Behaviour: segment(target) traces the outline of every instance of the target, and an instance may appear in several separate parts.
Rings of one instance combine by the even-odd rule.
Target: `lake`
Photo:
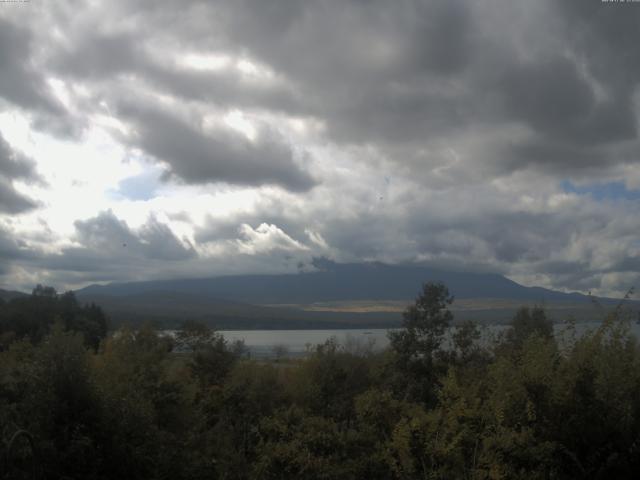
[[[255,358],[273,358],[278,356],[289,357],[300,357],[305,355],[315,346],[323,343],[332,337],[349,351],[356,352],[361,352],[367,349],[378,351],[388,347],[387,329],[333,329],[329,330],[233,330],[219,331],[229,342],[243,340],[251,356]],[[488,345],[497,335],[507,327],[503,325],[493,325],[481,327],[482,337],[481,342]],[[576,331],[578,335],[588,330],[598,328],[600,322],[576,323]],[[555,324],[556,336],[561,340],[564,336],[565,324]],[[640,326],[634,321],[631,325],[631,331],[640,338]]]
[[[336,329],[332,330],[234,330],[220,331],[227,341],[231,342],[239,340],[243,340],[252,357],[277,357],[276,349],[281,351],[281,356],[297,357],[306,355],[312,347],[323,343],[333,337],[342,345],[351,351],[366,348],[371,348],[375,350],[380,350],[388,346],[387,329]]]

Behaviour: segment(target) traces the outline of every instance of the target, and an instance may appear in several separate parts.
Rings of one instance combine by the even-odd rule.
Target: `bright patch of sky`
[[[640,200],[640,190],[632,189],[627,189],[624,182],[620,181],[614,182],[592,183],[581,185],[574,185],[570,180],[565,180],[560,183],[563,191],[580,195],[588,195],[599,201],[612,200]]]
[[[128,177],[120,181],[116,189],[111,190],[107,192],[115,201],[122,198],[135,201],[140,200],[146,201],[158,196],[158,189],[163,186],[160,180],[163,170],[158,168],[150,166],[139,174],[134,176]]]

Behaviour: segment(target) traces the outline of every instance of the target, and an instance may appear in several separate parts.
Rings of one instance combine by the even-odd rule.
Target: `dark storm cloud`
[[[11,260],[14,260],[20,257],[20,249],[18,244],[9,230],[0,224],[0,271],[3,265],[6,268]]]
[[[122,73],[133,73],[140,67],[144,68],[147,61],[133,35],[124,33],[117,34],[113,33],[104,33],[99,32],[83,32],[82,41],[66,47],[58,52],[50,62],[52,67],[57,71],[78,78],[86,78],[102,80],[107,80]]]
[[[72,283],[129,278],[143,278],[154,272],[154,264],[160,261],[169,269],[173,265],[194,259],[198,256],[191,245],[184,246],[168,227],[152,217],[139,229],[133,230],[123,221],[117,218],[110,210],[87,220],[75,222],[75,246],[64,247],[59,253],[46,252],[34,246],[25,245],[21,248],[15,241],[15,233],[0,229],[0,259],[6,258],[16,264],[18,260],[23,268],[35,272],[39,278],[51,278]]]
[[[27,109],[33,109],[50,113],[60,113],[59,105],[52,99],[44,81],[42,73],[37,71],[32,64],[32,37],[29,31],[18,26],[0,17],[0,69],[2,73],[0,77],[0,97],[14,104]]]
[[[11,184],[4,179],[0,178],[0,212],[5,213],[14,214],[24,212],[34,208],[38,205],[34,201],[16,191]]]
[[[275,2],[276,6],[265,6],[263,2],[246,1],[221,5],[220,10],[227,13],[227,33],[233,42],[249,50],[252,55],[270,65],[300,88],[305,106],[301,109],[326,121],[331,137],[344,142],[376,142],[413,140],[434,134],[436,130],[456,123],[459,103],[444,92],[435,93],[433,88],[464,72],[473,55],[473,18],[465,2],[426,2],[400,1],[391,7],[383,2],[329,2],[300,4],[293,7],[287,2]]]
[[[556,4],[557,11],[563,16],[567,24],[571,24],[574,28],[571,32],[567,32],[567,36],[572,46],[583,54],[596,75],[617,87],[636,82],[640,71],[640,53],[636,47],[640,38],[638,27],[640,20],[640,10],[629,2],[625,5],[609,5],[598,0],[568,0]]]
[[[4,178],[36,179],[37,177],[33,163],[12,149],[10,145],[6,141],[0,131],[0,172]]]
[[[244,78],[236,72],[222,71],[201,71],[176,68],[170,68],[156,64],[150,64],[147,70],[148,75],[146,79],[151,84],[162,89],[166,90],[179,97],[192,100],[206,101],[221,107],[240,107],[265,109],[277,112],[285,112],[293,114],[308,114],[309,110],[299,98],[293,89],[285,85],[249,79]]]
[[[168,226],[151,217],[138,231],[132,231],[124,221],[118,219],[112,212],[108,211],[88,220],[75,222],[76,236],[78,241],[84,248],[102,255],[114,256],[114,258],[133,257],[172,261],[177,260],[184,260],[192,257],[196,254],[191,246],[185,247],[175,236]]]
[[[475,214],[446,220],[436,218],[423,221],[418,220],[411,228],[416,228],[416,236],[421,239],[421,250],[439,253],[453,252],[463,257],[470,246],[479,242],[488,255],[486,260],[498,264],[515,264],[521,262],[536,262],[548,258],[551,252],[560,251],[571,243],[571,235],[576,233],[576,225],[572,222],[568,222],[564,214],[556,212],[538,212],[514,211],[503,207],[503,209],[479,216]],[[418,234],[430,229],[439,233],[431,236]],[[451,239],[469,239],[457,245]],[[581,211],[581,221],[587,220]],[[602,228],[607,225],[599,218]],[[550,231],[554,232],[553,236],[548,235]]]
[[[628,73],[635,68],[626,64],[637,57],[634,24],[626,16],[636,17],[638,12],[609,8],[603,25],[599,24],[604,6],[596,0],[586,4],[541,2],[543,14],[528,18],[517,4],[501,6],[464,1],[400,1],[391,6],[383,2],[327,2],[308,4],[281,2],[218,2],[213,12],[225,18],[221,24],[230,44],[271,66],[300,90],[296,112],[304,112],[325,121],[330,138],[341,143],[373,143],[401,164],[427,141],[458,142],[452,132],[472,134],[479,128],[524,124],[531,134],[494,150],[501,154],[493,160],[498,176],[525,169],[550,173],[580,171],[587,155],[596,175],[616,163],[629,162],[608,151],[600,155],[586,152],[585,146],[607,150],[619,142],[636,140],[636,120],[632,96],[638,77]],[[531,54],[523,54],[515,42],[518,32],[538,29],[538,33],[521,40],[531,42]],[[601,41],[601,37],[616,38],[615,23],[622,25],[622,36],[628,43]],[[478,150],[476,162],[471,159],[467,171],[482,162],[487,153]],[[618,57],[621,50],[626,60],[611,60],[606,57]],[[572,8],[582,12],[573,15]]]
[[[331,136],[344,142],[395,139],[402,141],[425,135],[430,129],[447,127],[459,120],[459,102],[452,102],[456,92],[443,99],[439,92],[424,92],[426,84],[463,73],[473,54],[473,18],[466,3],[440,1],[425,3],[403,1],[399,8],[390,9],[383,3],[364,3],[355,1],[318,4],[276,2],[192,3],[183,8],[193,10],[216,26],[215,33],[200,31],[201,39],[192,39],[194,18],[176,12],[176,20],[168,31],[163,28],[165,15],[148,14],[148,20],[160,22],[154,26],[143,25],[135,32],[104,32],[102,28],[86,28],[69,34],[73,40],[53,54],[50,65],[60,75],[93,82],[108,83],[119,76],[139,80],[183,98],[204,100],[220,106],[244,107],[326,119]],[[204,44],[215,53],[221,51],[249,57],[275,70],[277,81],[251,80],[229,71],[199,71],[182,67],[168,58],[169,50],[160,51],[147,45],[154,37],[170,38],[184,51],[201,51]],[[174,9],[176,4],[160,4],[154,8]],[[186,16],[189,24],[179,22]]]
[[[276,132],[264,131],[253,141],[238,132],[228,128],[221,127],[206,131],[190,124],[168,111],[140,105],[126,104],[119,108],[120,117],[129,121],[134,125],[136,134],[132,144],[141,148],[156,159],[169,164],[171,173],[190,183],[225,182],[235,184],[257,186],[267,184],[275,184],[294,191],[304,191],[312,188],[315,182],[294,160],[294,152]]]
[[[610,267],[610,271],[615,272],[629,272],[634,273],[637,275],[640,270],[640,255],[627,255],[617,260],[618,261]]]
[[[40,179],[35,170],[33,162],[32,162],[11,148],[0,132],[0,213],[6,213],[13,214],[23,212],[34,208],[38,205],[35,201],[25,196],[16,190],[12,184],[13,180],[20,180],[40,183]]]
[[[609,149],[617,143],[637,139],[633,95],[638,76],[633,74],[637,33],[634,28],[637,13],[628,8],[611,8],[598,2],[540,2],[535,15],[528,15],[518,3],[501,6],[462,0],[401,0],[396,3],[351,1],[300,2],[243,0],[235,2],[152,3],[145,7],[145,22],[136,29],[109,28],[107,23],[70,32],[71,41],[51,55],[50,65],[62,76],[102,84],[105,92],[127,89],[127,82],[133,79],[179,98],[208,102],[222,108],[244,108],[318,119],[324,123],[329,139],[345,144],[373,144],[397,163],[405,163],[429,142],[456,144],[461,135],[472,135],[479,130],[521,124],[529,127],[530,135],[493,148],[490,152],[477,151],[466,167],[468,177],[482,178],[473,172],[490,156],[495,176],[525,169],[550,173],[581,170],[586,156],[596,174],[614,163],[630,162],[610,154],[594,155],[584,148]],[[202,161],[202,151],[189,156],[182,176],[185,181],[222,176],[226,182],[250,185],[273,182],[298,191],[308,189],[313,181],[282,158],[290,157],[285,148],[267,141],[266,160],[257,162],[247,146],[239,148],[237,138],[220,135],[193,144],[223,152],[213,160]],[[203,71],[186,68],[171,56],[178,52],[225,53],[249,58],[275,71],[278,82],[248,80],[230,69]],[[239,164],[254,167],[273,160],[275,173],[258,167],[255,181],[228,164],[241,157]],[[142,134],[142,147],[160,149],[158,140]],[[134,17],[140,14],[139,4],[120,5]],[[195,130],[179,125],[190,144]],[[523,54],[517,43],[529,42],[531,53]],[[211,165],[210,171],[204,172],[193,165]],[[536,31],[527,37],[517,38],[521,31]],[[177,152],[166,152],[169,164]]]
[[[58,285],[62,282],[70,284],[152,277],[157,271],[173,272],[173,268],[197,259],[197,254],[190,244],[183,244],[166,225],[151,217],[139,229],[132,229],[109,210],[89,219],[75,222],[75,245],[64,247],[57,253],[45,251],[35,246],[24,245],[20,248],[15,239],[16,233],[0,228],[0,262],[5,257],[14,264],[19,263],[22,268],[34,274],[43,281],[52,282]]]
[[[530,135],[488,152],[477,151],[466,170],[471,173],[489,154],[500,153],[493,161],[503,176],[525,168],[547,172],[581,169],[584,155],[565,155],[588,146],[607,149],[617,142],[637,139],[633,96],[638,76],[637,27],[638,9],[613,7],[594,0],[583,2],[538,2],[538,9],[515,2],[504,5],[458,0],[401,0],[393,3],[361,0],[308,2],[242,0],[233,2],[160,2],[118,5],[134,19],[144,12],[145,22],[128,29],[109,24],[109,16],[103,23],[85,23],[69,32],[69,42],[51,52],[49,64],[59,75],[101,85],[115,99],[132,79],[181,98],[203,101],[224,108],[238,107],[314,118],[324,122],[329,139],[348,144],[372,144],[400,164],[432,140],[455,145],[459,138],[454,135],[474,134],[478,129],[522,124],[530,128]],[[237,139],[226,136],[193,143],[224,152],[212,162],[201,162],[201,151],[184,164],[216,166],[203,178],[223,176],[227,182],[249,185],[274,182],[297,191],[309,189],[311,179],[281,158],[289,156],[285,149],[267,142],[266,161],[274,161],[277,173],[258,168],[260,180],[245,179],[245,173],[220,165],[241,158],[240,165],[258,166],[247,146],[239,148]],[[230,70],[200,71],[183,67],[172,56],[179,52],[222,53],[247,57],[274,70],[279,82],[251,81]],[[599,155],[592,160],[601,170],[622,160],[611,155]],[[20,45],[28,45],[27,34],[10,25],[5,37],[26,37]],[[11,56],[14,72],[28,72]],[[178,125],[190,142],[195,132]],[[188,166],[183,179],[189,182],[195,181]],[[143,135],[139,141],[147,140],[158,148],[158,141]],[[33,85],[32,75],[19,85]],[[29,57],[29,50],[24,46],[22,56]],[[522,46],[531,50],[523,55]]]
[[[513,68],[503,78],[507,101],[507,111],[514,117],[526,122],[534,130],[535,138],[513,146],[509,151],[513,167],[519,160],[528,167],[537,165],[546,170],[578,174],[583,167],[589,167],[596,176],[615,164],[636,163],[640,149],[637,143],[637,105],[634,98],[640,76],[640,55],[636,46],[640,40],[640,9],[630,4],[611,5],[599,0],[553,2],[550,13],[556,13],[561,23],[561,32],[557,41],[562,50],[536,58],[533,62]],[[618,155],[618,143],[633,142],[634,155]]]
[[[39,256],[31,250],[24,240],[20,239],[12,230],[9,225],[0,223],[0,284],[5,283],[5,288],[11,285],[2,281],[4,276],[10,274],[14,265],[22,263],[27,264],[39,259]]]
[[[50,62],[52,68],[61,75],[70,76],[78,80],[89,80],[93,82],[108,82],[116,77],[137,78],[156,88],[162,89],[182,98],[207,101],[219,106],[231,107],[246,106],[253,107],[259,105],[265,108],[290,111],[298,108],[293,91],[285,85],[245,78],[239,72],[226,69],[214,70],[200,70],[184,66],[178,62],[183,59],[179,55],[175,58],[168,57],[169,51],[157,52],[145,47],[144,38],[139,34],[124,32],[97,33],[93,35],[89,32],[82,32],[80,43],[57,52]]]
[[[382,74],[382,81],[398,79],[400,75],[428,72],[446,75],[462,71],[470,60],[473,47],[473,16],[468,2],[439,0],[420,2],[412,0],[400,0],[392,6],[383,1],[332,1],[305,3],[286,0],[266,3],[254,0],[235,2],[218,2],[215,11],[223,16],[226,35],[242,47],[248,48],[278,70],[319,86],[328,80],[333,87],[343,81],[364,79],[367,73]]]
[[[508,111],[514,118],[524,120],[535,130],[552,136],[562,135],[564,130],[587,117],[595,101],[594,93],[585,79],[581,77],[575,64],[567,58],[558,57],[545,59],[541,62],[530,65],[515,66],[505,77],[504,82],[504,89]]]

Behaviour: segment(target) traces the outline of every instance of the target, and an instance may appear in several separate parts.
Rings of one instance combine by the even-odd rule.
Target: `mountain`
[[[109,317],[112,328],[124,324],[137,324],[149,322],[158,324],[165,328],[176,328],[185,320],[196,320],[212,325],[219,329],[326,329],[349,328],[386,328],[398,326],[400,319],[399,312],[371,312],[363,313],[324,311],[306,311],[302,309],[254,305],[211,298],[205,295],[171,291],[151,290],[143,292],[119,295],[94,294],[80,291],[75,293],[82,303],[94,303],[101,306]]]
[[[29,295],[23,292],[0,289],[0,299],[7,301],[16,298],[25,297]]]
[[[577,293],[565,293],[538,287],[525,287],[499,274],[443,271],[419,266],[374,263],[340,264],[321,259],[314,262],[317,271],[292,274],[258,275],[239,275],[208,278],[131,282],[89,286],[75,292],[80,301],[97,303],[108,313],[114,325],[152,321],[171,328],[188,319],[200,320],[221,329],[381,328],[399,326],[401,319],[401,312],[419,293],[423,282],[440,281],[447,285],[456,300],[451,307],[457,321],[472,320],[487,324],[508,322],[518,307],[524,305],[543,304],[553,319],[560,321],[572,317],[582,321],[598,321],[617,303],[616,299],[597,299],[602,308],[597,307],[588,296]],[[640,303],[629,302],[635,311]]]
[[[318,271],[294,274],[258,275],[240,275],[198,279],[187,279],[116,283],[105,285],[92,285],[77,291],[79,297],[94,296],[121,296],[155,292],[187,293],[193,295],[252,304],[307,304],[319,302],[358,300],[411,300],[418,294],[422,283],[429,281],[440,281],[447,285],[450,291],[457,299],[476,298],[510,299],[531,302],[588,302],[588,297],[578,293],[564,293],[538,287],[525,287],[498,274],[450,272],[417,266],[387,265],[379,263],[341,264],[324,260],[315,262]]]

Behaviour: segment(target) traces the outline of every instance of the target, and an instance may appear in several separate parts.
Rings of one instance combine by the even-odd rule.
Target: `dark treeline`
[[[514,479],[635,478],[640,468],[640,350],[618,308],[597,329],[581,336],[571,336],[570,324],[562,341],[554,337],[553,328],[543,309],[520,309],[506,332],[487,347],[474,323],[466,323],[450,329],[453,318],[448,309],[452,299],[443,284],[426,284],[416,302],[405,310],[403,328],[390,336],[391,346],[384,352],[343,348],[331,339],[300,361],[260,362],[246,358],[241,345],[230,345],[217,333],[198,323],[186,323],[176,338],[163,337],[151,328],[121,329],[107,337],[105,317],[97,306],[80,306],[72,294],[57,295],[54,290],[38,287],[32,296],[0,304],[0,425],[4,439],[5,470],[11,479],[35,464],[40,478],[63,479]],[[19,430],[27,431],[35,447],[24,443],[8,452],[8,439]]]
[[[59,323],[64,330],[76,332],[81,334],[86,345],[94,349],[98,348],[101,340],[107,335],[107,321],[102,309],[94,304],[80,305],[72,291],[59,295],[54,288],[38,285],[33,291],[31,296],[22,296],[6,301],[0,298],[0,350],[3,350],[16,339],[28,340],[33,344],[40,343],[44,337],[49,334],[53,325]]]

